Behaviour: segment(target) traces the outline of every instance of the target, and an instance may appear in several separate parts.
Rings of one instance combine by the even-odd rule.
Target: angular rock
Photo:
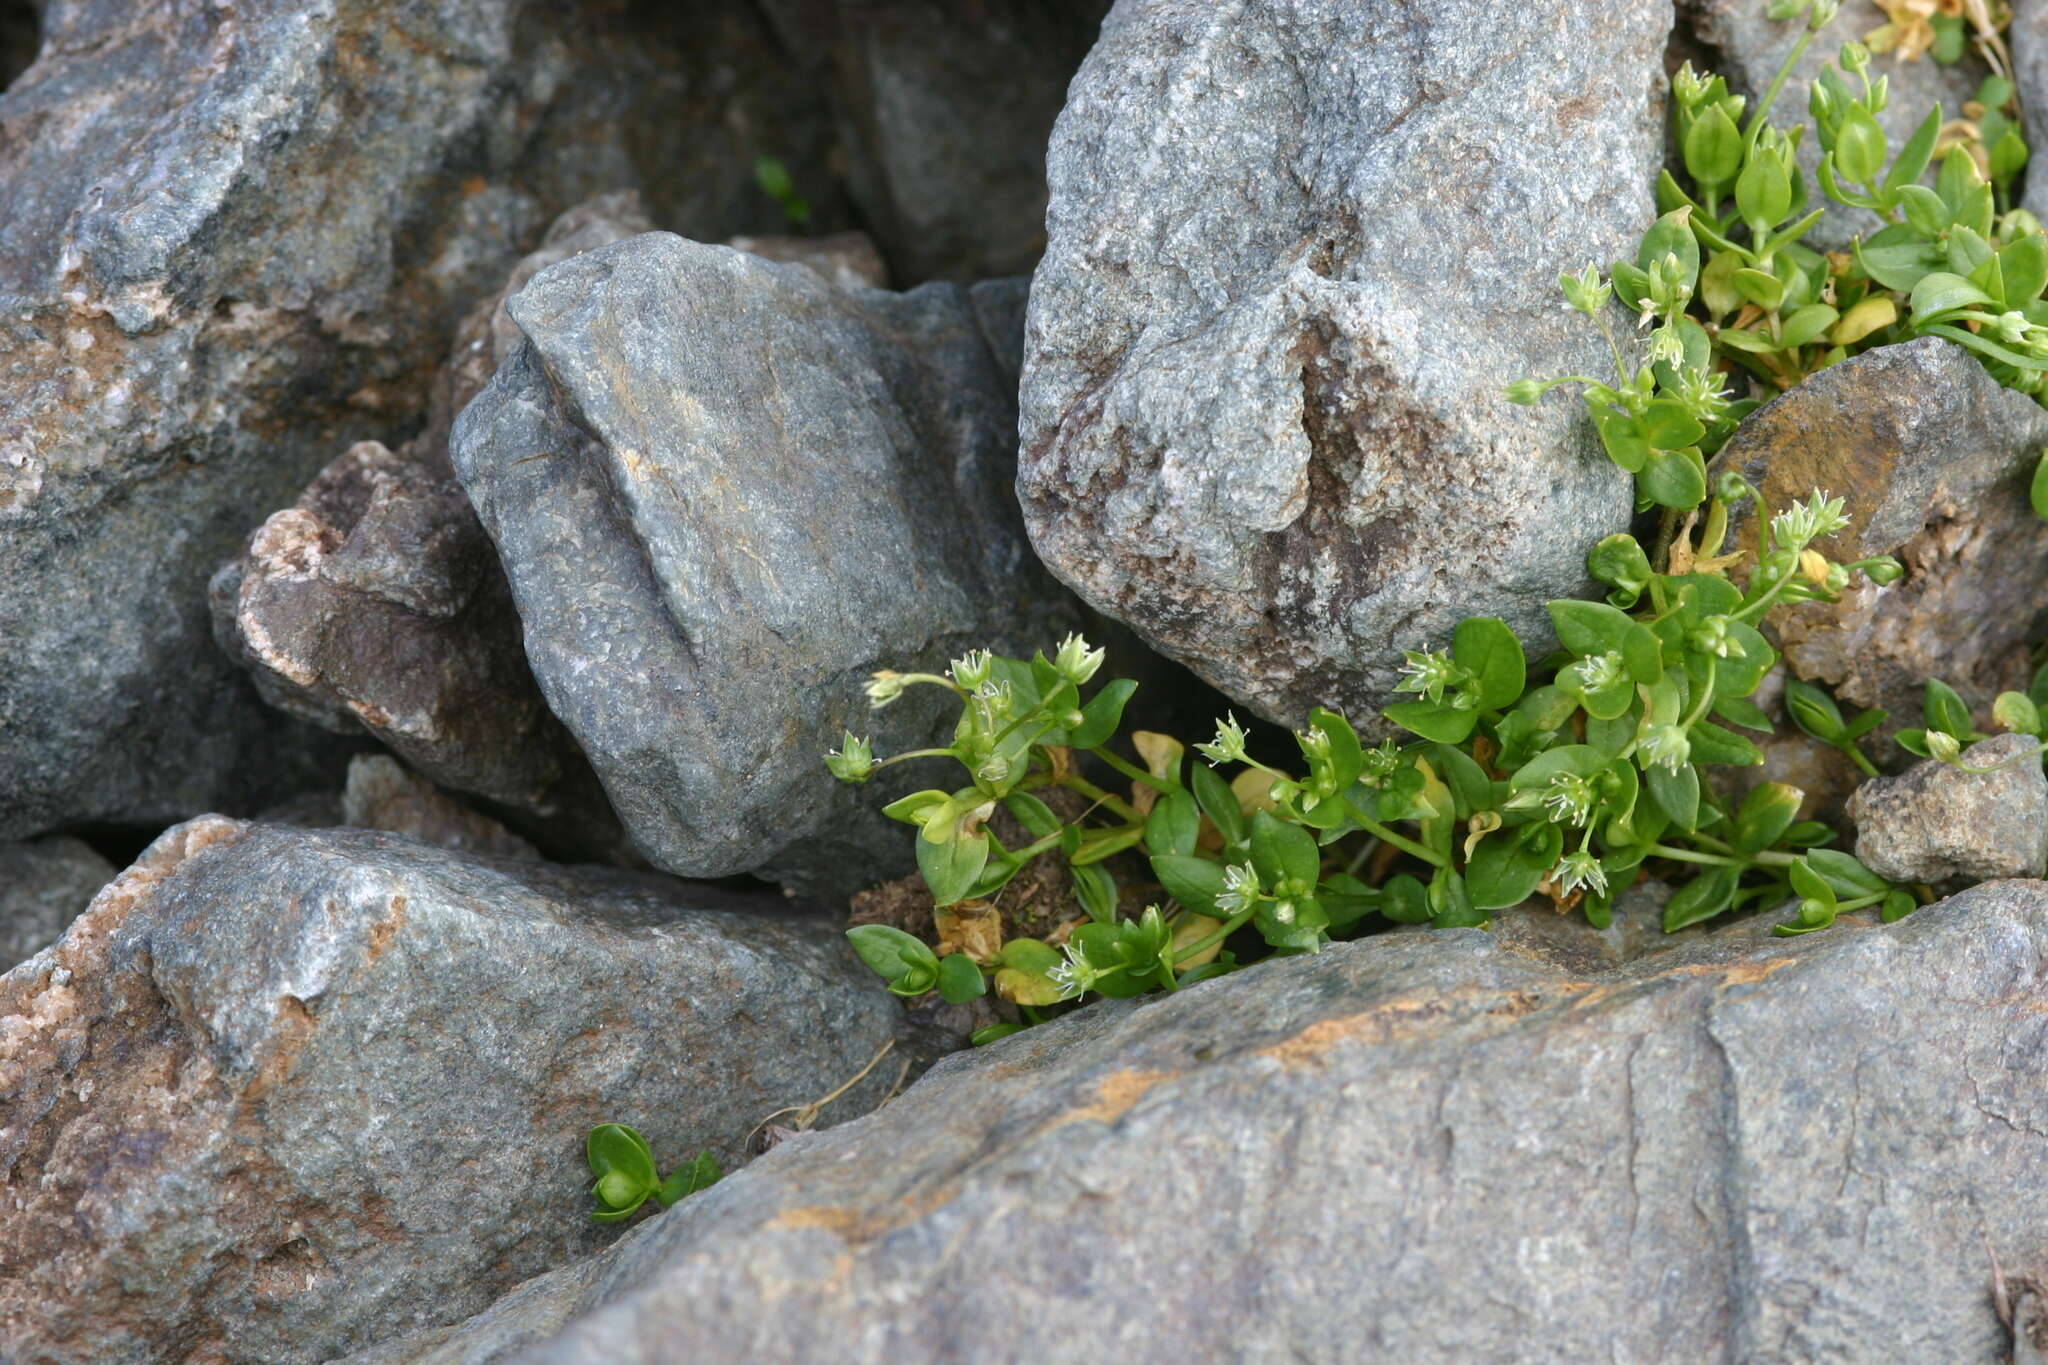
[[[309,832],[205,817],[170,830],[104,892],[58,945],[0,979],[0,1330],[9,1356],[51,1364],[314,1361],[463,1317],[522,1280],[602,1246],[610,1235],[592,1221],[581,1142],[590,1125],[612,1119],[641,1127],[664,1164],[709,1147],[730,1166],[745,1156],[750,1130],[770,1112],[829,1094],[890,1043],[900,1011],[829,923],[792,913],[780,897],[723,893],[640,874],[474,858],[364,831]],[[856,1115],[884,1098],[894,1073],[881,1066],[826,1111],[828,1121]]]
[[[355,1364],[638,1365],[685,1358],[923,1362],[979,1353],[1018,1359],[1209,1359],[1224,1340],[1235,1358],[1316,1360],[2001,1360],[2008,1340],[1990,1304],[1987,1244],[2010,1266],[2037,1253],[2048,1208],[2048,1018],[2038,1008],[2048,953],[2048,886],[2016,881],[1981,887],[1882,928],[1858,920],[1803,939],[1704,939],[1617,970],[1583,977],[1509,955],[1481,931],[1383,936],[1260,967],[1139,1007],[1097,1006],[941,1065],[879,1114],[785,1147],[641,1228],[596,1259],[531,1283],[454,1333],[384,1346]]]
[[[2030,149],[2048,148],[2048,5],[2039,0],[2019,0],[2013,4],[2008,39],[2024,124],[2024,134]],[[2025,178],[2021,205],[2041,217],[2048,217],[2048,178],[2037,173]]]
[[[1722,449],[1714,469],[1739,471],[1760,488],[1772,513],[1819,489],[1844,498],[1850,526],[1817,546],[1839,561],[1892,553],[1907,567],[1906,576],[1883,589],[1860,578],[1834,603],[1805,603],[1773,610],[1769,618],[1793,673],[1826,685],[1845,706],[1886,708],[1890,719],[1865,750],[1882,762],[1896,752],[1889,735],[1919,722],[1925,679],[1940,678],[1985,707],[1999,691],[2026,688],[2040,607],[2036,585],[2048,571],[2048,526],[2030,510],[2027,485],[2048,439],[2048,409],[2000,385],[1965,350],[1937,337],[1872,350],[1815,374],[1753,414]],[[1754,506],[1739,503],[1729,521],[1736,544],[1755,546]]]
[[[1073,74],[1094,41],[1109,0],[765,0],[764,6],[796,51],[814,54],[832,97],[848,165],[848,190],[902,280],[973,279],[1028,272],[1044,247],[1046,143]]]
[[[117,870],[81,839],[55,837],[0,846],[0,973],[59,939],[70,922],[83,912],[100,889],[115,876]]]
[[[640,849],[660,867],[694,877],[764,868],[790,881],[849,891],[903,866],[904,842],[877,810],[904,778],[857,790],[834,783],[821,760],[846,729],[873,735],[882,754],[940,743],[951,718],[929,688],[874,714],[861,689],[873,669],[936,667],[972,646],[1030,653],[1073,623],[1073,605],[1030,556],[1013,500],[1015,410],[1007,370],[1016,352],[1021,283],[926,286],[904,295],[836,290],[813,272],[654,232],[545,269],[506,306],[527,339],[455,425],[453,463],[505,566],[524,626],[526,652],[551,707],[581,743]]]
[[[1746,0],[1677,0],[1681,28],[1708,50],[1694,59],[1728,79],[1731,90],[1754,100],[1767,88],[1787,53],[1805,30],[1804,20],[1771,20],[1765,5]],[[1873,57],[1869,70],[1888,81],[1889,103],[1876,115],[1893,153],[1911,137],[1933,103],[1940,102],[1945,120],[1963,119],[1963,109],[1990,71],[1973,50],[1951,65],[1923,56],[1904,62],[1889,54]],[[1810,84],[1827,64],[1836,63],[1843,43],[1863,40],[1889,18],[1874,0],[1844,0],[1837,18],[1814,39],[1788,79],[1773,108],[1773,121],[1783,127],[1799,122],[1809,125],[1797,151],[1818,207],[1821,201],[1815,176],[1821,149],[1808,110]],[[1805,240],[1823,249],[1846,248],[1852,236],[1867,236],[1883,225],[1875,214],[1827,201],[1828,212]],[[1913,6],[1931,14],[1933,5]]]
[[[1547,599],[1581,592],[1587,547],[1629,520],[1630,481],[1599,452],[1582,411],[1563,401],[1525,410],[1505,403],[1501,388],[1521,376],[1595,372],[1607,362],[1596,334],[1558,301],[1558,270],[1631,252],[1653,211],[1649,191],[1662,155],[1665,4],[1512,6],[1243,0],[1220,6],[1121,0],[1073,85],[1050,147],[1049,250],[1034,279],[1023,389],[1019,495],[1039,554],[1087,600],[1261,715],[1296,723],[1317,703],[1370,719],[1390,697],[1404,648],[1443,644],[1462,615],[1500,614],[1541,652]]]
[[[552,215],[600,190],[647,181],[666,221],[711,238],[776,226],[780,213],[751,181],[754,155],[773,150],[807,180],[823,180],[823,104],[745,0],[672,7],[489,0],[444,7],[401,0],[256,0],[225,6],[136,6],[121,0],[64,0],[46,7],[42,56],[0,100],[0,580],[0,840],[83,821],[153,824],[224,804],[241,810],[338,777],[341,750],[305,757],[318,738],[266,712],[234,668],[209,646],[204,582],[259,518],[288,502],[335,453],[364,438],[394,444],[417,426],[429,375],[468,303],[495,286]]]
[[[1996,767],[1997,772],[1970,774],[1932,760],[1921,760],[1900,776],[1875,779],[1862,785],[1849,802],[1848,813],[1857,830],[1856,856],[1873,871],[1895,882],[1936,884],[2014,877],[2039,877],[2048,871],[2048,784],[2032,737],[2007,733],[1965,749],[1961,761],[1975,767]]]
[[[341,825],[398,833],[438,847],[493,857],[538,858],[533,846],[487,816],[470,809],[385,755],[364,755],[352,760],[341,805]]]

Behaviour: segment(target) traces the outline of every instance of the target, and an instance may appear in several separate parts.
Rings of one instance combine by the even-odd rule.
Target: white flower
[[[1649,728],[1640,741],[1639,752],[1650,765],[1662,765],[1674,773],[1678,772],[1690,758],[1690,744],[1686,729],[1676,725],[1657,725]]]
[[[972,689],[977,688],[988,682],[992,676],[993,656],[988,650],[971,650],[964,657],[951,661],[951,674],[954,681],[963,688]]]
[[[1558,774],[1544,790],[1542,800],[1551,822],[1583,826],[1589,819],[1598,794],[1590,780],[1572,774]]]
[[[1803,548],[1812,540],[1835,534],[1850,524],[1844,512],[1844,499],[1828,497],[1824,491],[1815,490],[1805,504],[1797,503],[1776,515],[1772,521],[1772,532],[1778,544],[1788,548]]]
[[[1445,688],[1461,680],[1466,674],[1447,653],[1432,651],[1404,651],[1405,661],[1402,680],[1396,684],[1396,690],[1420,693],[1431,702],[1440,702]]]
[[[1235,721],[1234,713],[1229,713],[1225,719],[1218,722],[1216,737],[1211,743],[1195,745],[1196,750],[1209,760],[1212,765],[1224,762],[1248,762],[1244,747],[1248,733]]]
[[[1107,650],[1100,648],[1090,650],[1084,638],[1078,634],[1069,634],[1063,641],[1053,662],[1057,672],[1077,686],[1084,684],[1094,675],[1104,662]]]
[[[1077,998],[1092,986],[1105,973],[1090,962],[1081,946],[1070,940],[1065,946],[1066,959],[1047,973],[1047,978],[1062,989],[1062,999]]]
[[[1550,875],[1561,891],[1567,893],[1582,887],[1590,887],[1596,895],[1604,895],[1607,890],[1607,878],[1604,868],[1597,857],[1587,850],[1581,850],[1565,856]]]
[[[1570,667],[1581,689],[1587,693],[1604,692],[1622,682],[1626,675],[1625,663],[1620,652],[1609,651],[1582,659]]]
[[[1228,915],[1239,913],[1253,905],[1262,893],[1257,875],[1250,863],[1226,867],[1224,874],[1224,891],[1217,897],[1217,907]]]

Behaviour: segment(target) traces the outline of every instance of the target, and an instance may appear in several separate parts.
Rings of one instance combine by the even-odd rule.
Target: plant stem
[[[1815,30],[1807,26],[1782,63],[1751,116],[1748,126],[1745,130],[1745,160],[1765,124],[1770,110],[1794,68],[1816,36]]]
[[[1238,912],[1209,934],[1192,944],[1176,950],[1175,957],[1182,960],[1194,957],[1220,943],[1251,919],[1256,907],[1252,907]]]
[[[1124,760],[1106,747],[1098,747],[1085,751],[1098,758],[1117,771],[1132,780],[1151,786],[1163,794],[1170,793],[1175,789],[1173,784]]]
[[[1076,774],[1070,773],[1055,780],[1055,785],[1066,787],[1106,807],[1130,823],[1141,824],[1144,818],[1133,806]]]
[[[1448,867],[1448,861],[1422,845],[1396,833],[1369,817],[1354,803],[1346,799],[1344,804],[1352,819],[1366,832],[1438,868]]]

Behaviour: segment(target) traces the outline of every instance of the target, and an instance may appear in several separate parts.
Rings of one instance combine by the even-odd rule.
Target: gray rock
[[[1034,279],[1023,390],[1019,494],[1039,554],[1087,600],[1261,715],[1297,723],[1317,703],[1370,719],[1390,697],[1403,648],[1442,644],[1463,615],[1500,614],[1540,653],[1548,627],[1543,601],[1583,591],[1585,550],[1629,519],[1630,480],[1600,453],[1582,410],[1563,400],[1527,410],[1505,403],[1501,388],[1521,376],[1596,372],[1606,361],[1598,335],[1559,301],[1558,271],[1630,252],[1653,211],[1649,193],[1661,156],[1665,3],[1543,5],[1246,0],[1207,5],[1121,0],[1074,83],[1050,148],[1049,250]]]
[[[2048,944],[2048,886],[2019,882],[1983,886],[1888,927],[1848,921],[1807,939],[1704,939],[1617,970],[1584,977],[1515,957],[1476,930],[1375,938],[1268,965],[1140,1007],[1097,1006],[941,1065],[880,1113],[786,1148],[643,1226],[600,1257],[524,1286],[487,1315],[437,1340],[389,1344],[359,1364],[643,1365],[686,1358],[862,1361],[1215,1359],[1332,1361],[1481,1360],[2003,1361],[2008,1339],[1990,1305],[1987,1243],[2011,1265],[2037,1252],[2048,1207],[2048,1020],[2038,1008]]]
[[[734,237],[724,244],[766,260],[801,264],[810,268],[830,282],[843,288],[888,288],[889,280],[886,266],[874,242],[865,232],[851,231],[820,237],[782,235]]]
[[[2024,123],[2024,134],[2030,149],[2048,148],[2048,4],[2040,0],[2014,0],[2008,39]],[[2021,205],[2041,217],[2048,217],[2048,177],[2035,173],[2025,176]]]
[[[774,1110],[820,1098],[855,1074],[891,1039],[900,1011],[829,923],[792,913],[782,899],[681,886],[653,875],[472,858],[365,831],[309,832],[206,817],[172,829],[106,890],[59,944],[0,979],[0,1317],[9,1357],[51,1364],[313,1361],[462,1318],[521,1281],[604,1245],[611,1233],[592,1222],[580,1144],[593,1123],[615,1119],[643,1129],[664,1164],[709,1147],[731,1167],[745,1156],[750,1130]],[[827,1121],[858,1115],[884,1098],[894,1073],[883,1065],[826,1110]]]
[[[1702,55],[1708,68],[1728,79],[1731,89],[1754,100],[1767,87],[1804,28],[1804,20],[1780,21],[1768,18],[1767,5],[1750,0],[1678,0],[1681,24],[1707,51]],[[1877,116],[1892,152],[1904,144],[1936,101],[1942,104],[1945,120],[1964,118],[1963,107],[1990,71],[1973,50],[1954,64],[1941,64],[1924,55],[1907,62],[1888,54],[1872,58],[1870,74],[1888,79],[1889,103]],[[1810,126],[1797,151],[1810,187],[1809,209],[1824,202],[1814,177],[1821,153],[1808,111],[1810,85],[1825,65],[1836,61],[1842,44],[1861,40],[1888,21],[1874,0],[1844,0],[1837,18],[1815,38],[1788,79],[1773,109],[1773,121],[1783,127],[1802,122]],[[1874,214],[1828,202],[1828,212],[1806,241],[1823,249],[1845,248],[1853,236],[1868,235],[1883,225]]]
[[[1094,40],[1109,0],[763,0],[792,50],[811,58],[830,92],[846,158],[849,192],[902,280],[970,280],[1030,271],[1044,246],[1046,143],[1070,79]]]
[[[1032,560],[1013,501],[1015,410],[1003,355],[1015,355],[1020,284],[928,285],[904,295],[838,290],[812,272],[655,232],[543,270],[507,307],[527,339],[455,425],[453,463],[505,565],[524,626],[526,652],[551,707],[579,740],[641,850],[660,867],[694,877],[764,868],[790,881],[849,890],[903,867],[904,840],[877,812],[887,792],[836,785],[821,762],[846,729],[873,735],[882,754],[944,742],[951,719],[932,688],[871,713],[861,689],[873,669],[934,667],[974,646],[1025,653],[1054,641],[1074,620],[1071,602]]]
[[[495,857],[538,858],[534,847],[491,818],[467,807],[386,755],[364,755],[352,760],[342,801],[340,825],[402,834],[433,846]]]
[[[57,940],[117,870],[81,839],[53,837],[40,840],[0,845],[0,971],[4,971]]]
[[[347,749],[272,714],[209,640],[205,581],[261,517],[287,503],[334,454],[365,438],[395,444],[417,426],[430,374],[469,301],[489,292],[554,214],[597,191],[647,181],[665,220],[707,237],[777,227],[781,215],[752,182],[753,155],[773,149],[810,180],[823,177],[823,102],[745,0],[670,7],[497,0],[426,6],[407,0],[251,0],[226,6],[136,6],[127,0],[56,0],[46,8],[42,57],[0,97],[0,617],[0,840],[85,821],[156,824],[211,807],[244,810],[338,777]]]
[[[1849,801],[1848,813],[1857,830],[1856,855],[1874,872],[1896,882],[1937,884],[2008,877],[2040,877],[2048,868],[2048,782],[2031,736],[2007,733],[1965,749],[1961,761],[1976,767],[1998,767],[1990,774],[1967,773],[1930,759],[1916,763],[1902,775],[1865,782]]]
[[[1893,553],[1907,568],[1905,577],[1884,589],[1859,579],[1834,603],[1807,603],[1773,610],[1769,617],[1790,669],[1805,680],[1826,684],[1846,706],[1885,708],[1890,720],[1864,748],[1882,762],[1897,751],[1888,739],[1899,728],[1918,724],[1925,679],[1937,676],[1986,707],[1998,691],[2027,687],[2040,579],[2048,573],[2048,525],[2031,512],[2027,484],[2048,440],[2048,411],[2026,396],[2002,387],[1962,348],[1935,337],[1865,352],[1812,376],[1753,414],[1723,448],[1713,469],[1740,471],[1761,489],[1772,513],[1818,489],[1843,497],[1850,527],[1817,546],[1837,561]],[[1734,544],[1753,548],[1757,530],[1753,505],[1739,503],[1729,521]]]

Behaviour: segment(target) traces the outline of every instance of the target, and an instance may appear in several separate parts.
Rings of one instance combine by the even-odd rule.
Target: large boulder
[[[1905,577],[1883,588],[1860,577],[1834,603],[1812,602],[1774,609],[1768,618],[1793,674],[1828,687],[1848,706],[1885,708],[1890,718],[1868,749],[1882,761],[1898,757],[1888,739],[1899,728],[1919,725],[1924,680],[1939,677],[1958,689],[1988,723],[1988,706],[1999,691],[2027,688],[2042,609],[2037,586],[2048,570],[2048,524],[2031,511],[2027,485],[2048,441],[2048,410],[2027,396],[2003,387],[1962,347],[1932,336],[1872,350],[1816,373],[1754,413],[1723,447],[1713,471],[1738,471],[1760,489],[1772,514],[1820,489],[1844,499],[1849,526],[1816,546],[1838,561],[1891,553],[1905,565]],[[1753,549],[1758,531],[1755,503],[1737,503],[1729,521],[1735,545]]]
[[[822,102],[746,0],[671,7],[500,0],[424,5],[407,0],[251,0],[233,5],[136,5],[124,0],[54,0],[44,8],[42,56],[0,99],[0,567],[0,840],[77,822],[158,823],[222,804],[238,810],[338,774],[311,733],[262,708],[246,680],[210,645],[204,582],[260,518],[288,502],[318,469],[358,439],[397,443],[419,422],[427,383],[464,308],[494,287],[554,214],[600,190],[645,182],[665,220],[708,237],[778,227],[782,215],[752,181],[756,153],[784,155],[808,178],[823,176]]]
[[[764,1117],[835,1091],[890,1043],[901,1012],[829,923],[793,912],[781,897],[684,887],[658,876],[462,856],[385,833],[295,830],[205,817],[171,829],[100,895],[60,942],[0,979],[0,1355],[43,1365],[314,1361],[470,1314],[519,1281],[601,1247],[610,1236],[591,1222],[582,1137],[598,1121],[627,1121],[645,1131],[665,1168],[707,1147],[732,1166]],[[880,1065],[824,1111],[829,1122],[879,1104],[897,1073]]]
[[[2007,877],[2040,877],[2048,872],[2048,786],[2036,742],[2028,735],[2005,734],[1972,745],[1961,754],[1961,763],[1979,771],[1967,771],[1929,759],[1914,765],[1902,774],[1863,783],[1849,802],[1848,813],[1857,830],[1856,856],[1875,873],[1895,882],[1937,884]]]
[[[655,232],[567,260],[542,272],[506,306],[526,339],[454,427],[453,463],[505,566],[524,627],[526,653],[551,707],[582,745],[641,850],[660,867],[689,876],[713,876],[760,868],[796,883],[849,891],[904,863],[906,842],[877,813],[877,791],[836,785],[822,763],[845,729],[874,736],[883,754],[947,742],[951,717],[932,688],[871,714],[862,689],[872,670],[933,668],[973,647],[1025,653],[1052,644],[1074,621],[1073,604],[1031,557],[1012,494],[1022,282],[926,285],[907,294],[837,289],[813,271]]]
[[[783,1147],[583,1264],[533,1282],[460,1329],[371,1351],[357,1365],[646,1365],[689,1358],[859,1361],[1197,1359],[1373,1360],[2004,1361],[2007,1340],[1990,1302],[1991,1252],[2013,1273],[2039,1255],[2048,1203],[2048,1018],[2040,1008],[2048,950],[2048,885],[1990,883],[1887,927],[1852,921],[1804,939],[1717,935],[1589,976],[1510,954],[1480,930],[1385,936],[1269,964],[1147,1004],[1097,1005],[938,1067],[877,1115]]]
[[[1403,648],[1441,644],[1464,614],[1501,614],[1540,651],[1547,600],[1579,591],[1590,544],[1628,523],[1631,481],[1600,453],[1583,412],[1563,401],[1523,410],[1503,401],[1502,386],[1525,375],[1595,374],[1608,362],[1596,331],[1559,301],[1558,271],[1631,253],[1653,210],[1650,191],[1662,154],[1663,51],[1669,4],[1504,6],[1473,1],[1120,0],[1072,87],[1050,148],[1049,248],[1033,282],[1022,404],[1021,498],[1033,540],[1049,566],[1089,601],[1263,716],[1297,723],[1317,703],[1371,718],[1390,696]]]

